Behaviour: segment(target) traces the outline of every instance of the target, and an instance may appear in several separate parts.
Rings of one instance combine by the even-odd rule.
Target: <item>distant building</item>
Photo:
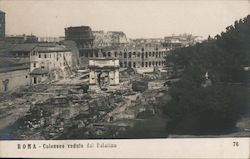
[[[37,37],[34,35],[27,35],[25,38],[25,43],[37,43],[38,41],[38,37]]]
[[[165,58],[167,54],[167,50],[163,47],[161,43],[164,39],[132,39],[131,42],[125,45],[115,45],[98,49],[94,52],[87,52],[83,54],[80,53],[80,58],[85,59],[86,57],[95,58],[101,57],[104,58],[114,58],[119,60],[119,66],[122,68],[134,68],[138,73],[151,72],[158,68],[163,68],[166,64],[166,60]]]
[[[8,36],[5,37],[5,41],[9,43],[16,44],[31,43],[37,43],[38,41],[38,37],[37,37],[34,35],[24,35],[26,34],[22,35]]]
[[[8,57],[12,58],[13,57],[19,59],[25,59],[30,60],[30,55],[32,51],[36,46],[38,44],[34,43],[26,43],[24,44],[11,44],[7,46],[8,47],[3,50],[2,49],[0,56],[3,57]]]
[[[91,28],[88,26],[78,26],[76,27],[71,27],[65,28],[65,41],[74,41],[79,51],[80,67],[85,68],[89,67],[88,66],[89,61],[89,57],[80,58],[82,57],[80,55],[88,53],[88,54],[92,54],[96,52],[98,50],[93,48],[94,37]]]
[[[0,56],[0,93],[10,91],[21,86],[29,85],[30,83],[30,78],[29,59],[27,58],[8,57],[6,57]]]
[[[78,48],[81,49],[88,48],[92,48],[93,46],[93,44],[94,36],[93,36],[91,28],[88,26],[80,26],[76,27],[71,27],[65,28],[65,40],[71,40],[76,42]]]
[[[38,37],[38,42],[43,42],[52,43],[56,43],[64,40],[64,37]]]
[[[50,43],[25,43],[23,44],[14,44],[8,45],[4,48],[0,50],[0,73],[2,82],[1,88],[1,92],[11,90],[19,86],[24,85],[33,84],[37,84],[46,80],[50,80],[62,78],[67,77],[71,73],[72,61],[72,54],[70,50],[63,45],[56,44]]]
[[[126,67],[134,68],[139,73],[148,72],[152,72],[157,68],[161,68],[165,66],[166,64],[166,60],[165,58],[167,54],[167,52],[165,48],[145,47],[131,47],[125,46],[127,47],[108,47],[98,50],[97,49],[94,53],[92,52],[88,52],[84,54],[80,54],[80,58],[84,59],[87,58],[91,58],[89,59],[96,58],[105,58],[109,59],[110,58],[114,58],[119,60],[119,66],[122,68],[128,68]]]
[[[94,39],[94,47],[100,48],[110,46],[119,45],[123,45],[128,44],[128,41],[125,33],[121,31],[110,31],[106,32],[102,31],[93,31]]]
[[[92,31],[94,38],[94,45],[93,43],[94,47],[105,47],[110,45],[106,42],[105,38],[106,40],[105,33],[102,29],[101,31]]]
[[[16,44],[20,44],[25,43],[25,36],[23,35],[18,35],[14,36],[9,36],[5,37],[5,41],[9,43]]]
[[[30,66],[31,82],[32,84],[36,84],[44,81],[50,79],[57,79],[66,77],[70,74],[72,65],[72,52],[64,46],[63,45],[53,44],[48,44],[44,43],[46,44],[38,44],[32,52],[30,56]]]
[[[4,39],[5,37],[5,13],[4,12],[0,10],[0,40]]]
[[[163,46],[167,48],[168,50],[172,50],[178,48],[190,46],[202,41],[200,36],[194,36],[191,34],[183,34],[179,35],[175,35],[169,36],[164,37],[164,41],[162,42]]]

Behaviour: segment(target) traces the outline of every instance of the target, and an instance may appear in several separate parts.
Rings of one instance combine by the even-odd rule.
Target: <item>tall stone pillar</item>
[[[115,81],[115,85],[118,85],[119,83],[119,69],[116,69],[114,72],[114,77],[115,75],[114,79]]]
[[[92,69],[91,68],[89,75],[89,77],[90,81],[89,79],[90,85],[92,85],[96,84],[96,80],[95,71]]]

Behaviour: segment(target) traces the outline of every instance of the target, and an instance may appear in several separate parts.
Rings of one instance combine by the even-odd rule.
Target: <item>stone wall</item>
[[[0,73],[0,92],[4,92],[13,90],[13,89],[18,87],[21,86],[28,85],[30,84],[30,80],[29,69],[28,67],[27,69],[11,71],[7,72]],[[4,84],[4,83],[7,82],[7,91]]]

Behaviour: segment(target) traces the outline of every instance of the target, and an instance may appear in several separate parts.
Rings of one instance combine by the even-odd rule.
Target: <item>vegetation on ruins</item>
[[[172,63],[175,71],[176,70],[184,69],[179,81],[175,83],[171,86],[170,93],[172,99],[169,103],[164,103],[164,112],[168,120],[166,124],[168,132],[176,134],[217,134],[229,132],[235,129],[236,122],[243,116],[249,116],[249,99],[250,95],[249,86],[249,71],[250,53],[250,14],[248,16],[235,22],[234,25],[228,26],[225,31],[213,38],[209,36],[207,40],[194,46],[187,47],[174,50],[167,58],[168,63]],[[209,81],[209,85],[205,84]]]

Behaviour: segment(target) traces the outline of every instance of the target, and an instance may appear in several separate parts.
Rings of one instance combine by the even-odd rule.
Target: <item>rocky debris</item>
[[[96,96],[92,96],[88,94],[80,94],[76,95],[68,94],[69,95],[58,96],[49,98],[45,101],[36,103],[32,105],[28,114],[24,117],[18,121],[19,129],[14,135],[18,138],[33,139],[35,134],[40,132],[41,138],[50,139],[57,138],[72,129],[80,129],[88,127],[92,123],[102,121],[107,113],[111,111],[115,108],[117,103],[121,102],[121,95],[113,94]],[[91,135],[96,134],[91,131],[90,132]],[[102,135],[101,130],[97,134]]]
[[[14,125],[18,125],[16,131],[12,131],[12,138],[19,139],[44,139],[93,138],[113,138],[117,136],[122,132],[127,130],[127,128],[132,127],[134,122],[139,119],[144,119],[149,118],[155,115],[155,111],[157,104],[157,99],[162,97],[161,89],[163,88],[148,89],[148,80],[143,80],[146,78],[132,71],[126,70],[132,75],[128,78],[124,76],[125,83],[123,81],[118,89],[104,91],[100,90],[96,91],[90,91],[88,85],[83,83],[79,83],[80,80],[72,84],[65,78],[66,84],[62,83],[64,82],[37,85],[31,88],[27,87],[22,91],[16,92],[21,94],[22,98],[15,98],[15,100],[6,100],[5,105],[5,110],[0,108],[0,116],[4,116],[4,112],[15,113],[12,111],[6,110],[15,106],[15,111],[18,104],[27,109],[20,119],[16,121]],[[24,99],[18,102],[16,99]]]
[[[139,92],[143,92],[148,89],[148,82],[146,81],[133,81],[132,83],[132,87],[133,91]]]
[[[155,89],[159,89],[163,87],[165,87],[165,81],[161,80],[156,80],[148,82],[148,89],[151,90]]]
[[[123,76],[126,77],[129,75],[135,75],[136,74],[136,70],[132,68],[128,67],[130,68],[123,69],[125,70],[120,71],[120,74],[123,78]]]

